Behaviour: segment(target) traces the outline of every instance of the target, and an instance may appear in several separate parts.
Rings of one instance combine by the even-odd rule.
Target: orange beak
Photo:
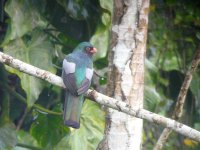
[[[91,54],[95,54],[97,51],[97,50],[94,46],[90,51]]]

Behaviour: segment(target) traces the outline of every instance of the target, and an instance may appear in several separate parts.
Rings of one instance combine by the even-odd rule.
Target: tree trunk
[[[109,69],[108,76],[107,95],[109,96],[125,102],[132,107],[143,108],[144,71],[144,67],[146,44],[147,32],[148,16],[149,4],[149,0],[114,0],[114,6],[113,21],[111,39],[111,50],[109,54]],[[133,117],[127,115],[118,111],[108,108],[107,111],[106,126],[104,139],[102,141],[99,145],[98,149],[105,150],[133,150],[137,150],[141,149],[142,138],[142,134],[143,120]]]

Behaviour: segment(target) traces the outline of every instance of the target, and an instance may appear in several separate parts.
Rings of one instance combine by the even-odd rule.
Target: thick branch
[[[198,65],[200,61],[200,45],[197,49],[197,50],[192,61],[192,63],[190,67],[186,73],[185,77],[180,90],[177,100],[176,104],[172,117],[173,119],[177,120],[182,116],[183,108],[185,101],[186,95],[189,88],[189,86],[192,80],[192,76],[198,66]],[[166,141],[172,131],[171,129],[165,128],[161,134],[154,148],[154,150],[158,150],[162,149],[163,145]]]
[[[197,141],[200,142],[200,132],[185,125],[168,118],[161,116],[146,110],[131,107],[127,104],[125,102],[119,101],[113,98],[111,98],[107,96],[97,92],[94,90],[88,90],[86,94],[87,97],[98,103],[109,107],[125,113],[129,115],[143,119],[145,119],[151,122],[162,125],[175,131],[187,137]],[[49,82],[50,83],[61,87],[64,88],[64,85],[61,78],[49,72],[25,63],[1,52],[0,53],[0,62],[4,63],[12,67],[30,75],[43,79]]]

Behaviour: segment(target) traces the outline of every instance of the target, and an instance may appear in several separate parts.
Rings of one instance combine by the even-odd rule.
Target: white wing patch
[[[93,69],[87,68],[86,69],[86,78],[91,81],[93,74]]]
[[[66,74],[73,73],[75,72],[75,67],[76,67],[75,63],[72,62],[68,62],[65,58],[63,61],[63,68]]]

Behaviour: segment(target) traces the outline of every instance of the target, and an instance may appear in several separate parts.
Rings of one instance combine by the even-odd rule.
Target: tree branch
[[[178,120],[182,115],[183,109],[183,108],[185,101],[186,95],[189,88],[189,86],[192,80],[192,76],[196,69],[200,61],[200,45],[197,49],[193,59],[190,67],[187,71],[183,82],[177,99],[176,105],[174,111],[172,115],[172,119]],[[154,150],[158,150],[162,149],[163,145],[166,141],[172,131],[171,129],[167,128],[165,128],[161,134],[154,148]]]
[[[86,97],[102,105],[104,105],[122,112],[132,116],[147,120],[154,123],[159,124],[163,126],[171,129],[187,137],[197,141],[200,142],[200,132],[174,120],[161,116],[151,112],[144,109],[140,109],[136,108],[130,106],[124,102],[120,101],[97,92],[95,90],[91,90],[89,89],[86,94]],[[4,63],[16,69],[28,74],[39,78],[47,81],[52,84],[65,88],[65,87],[61,78],[49,72],[25,63],[8,55],[1,52],[0,53],[0,62]]]
[[[32,146],[25,144],[21,143],[17,143],[17,145],[16,146],[29,149],[32,150],[41,150],[43,149],[33,146]]]
[[[20,118],[16,127],[16,129],[18,132],[21,128],[27,115],[29,111],[29,109],[30,108],[26,107],[23,113],[21,118]]]

